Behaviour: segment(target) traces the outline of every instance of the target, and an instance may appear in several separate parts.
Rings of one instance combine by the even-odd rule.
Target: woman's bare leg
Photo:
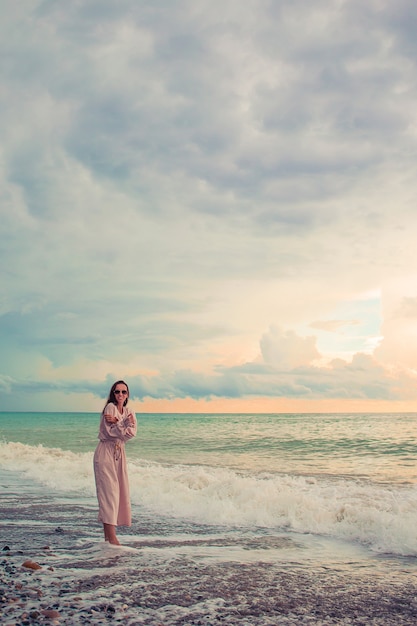
[[[103,523],[103,525],[105,540],[114,545],[121,545],[116,535],[116,526],[109,524]]]

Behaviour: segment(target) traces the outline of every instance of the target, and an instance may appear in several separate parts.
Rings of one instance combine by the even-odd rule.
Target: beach
[[[109,546],[102,541],[90,507],[45,495],[41,498],[28,487],[25,496],[14,488],[10,474],[3,472],[1,478],[3,494],[2,502],[1,591],[1,620],[4,625],[47,623],[68,624],[102,624],[113,623],[154,625],[275,624],[415,624],[417,620],[417,574],[414,563],[408,559],[367,557],[350,553],[348,561],[342,547],[323,550],[286,533],[241,532],[238,539],[224,531],[198,525],[180,524],[144,515],[119,536],[124,544],[121,548]],[[31,569],[23,564],[29,561],[38,564],[41,569]],[[303,549],[306,554],[304,560],[299,558]]]
[[[361,624],[396,625],[417,623],[417,539],[415,529],[417,498],[412,437],[417,416],[404,416],[393,422],[389,437],[382,435],[391,416],[352,418],[309,416],[171,416],[139,416],[140,432],[136,445],[127,446],[133,517],[132,527],[119,529],[120,548],[104,542],[97,514],[92,465],[98,416],[31,415],[1,415],[0,621],[7,626],[47,623],[64,624],[188,625]]]

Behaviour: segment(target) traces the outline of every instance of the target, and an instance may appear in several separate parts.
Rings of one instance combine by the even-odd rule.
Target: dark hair
[[[112,386],[110,390],[106,405],[111,402],[115,405],[117,405],[118,404],[114,392],[117,386],[117,385],[122,384],[126,386],[128,392],[125,400],[122,406],[126,406],[130,395],[129,388],[126,382],[122,380],[117,380]]]

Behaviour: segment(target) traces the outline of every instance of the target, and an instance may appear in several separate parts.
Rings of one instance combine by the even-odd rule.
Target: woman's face
[[[128,396],[128,391],[126,385],[119,383],[114,390],[114,394],[117,401],[119,405],[123,405],[123,403],[127,400]]]

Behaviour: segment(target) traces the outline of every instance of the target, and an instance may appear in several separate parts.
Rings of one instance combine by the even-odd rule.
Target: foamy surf
[[[363,545],[375,552],[402,555],[417,555],[417,536],[415,532],[415,512],[417,508],[417,488],[413,485],[386,485],[364,480],[336,477],[299,476],[280,474],[260,474],[206,466],[172,465],[137,460],[129,462],[130,485],[133,506],[142,508],[156,515],[227,527],[265,528],[326,536]],[[43,489],[47,489],[70,499],[86,498],[91,507],[95,507],[95,490],[92,472],[92,453],[81,453],[15,443],[1,443],[0,448],[0,467],[18,472],[23,477]]]
[[[370,623],[381,626],[417,623],[415,512],[416,508],[415,431],[417,415],[334,416],[330,415],[142,416],[139,437],[127,446],[133,517],[132,527],[117,529],[121,547],[106,546],[98,520],[92,462],[97,433],[96,415],[37,414],[1,415],[0,471],[3,551],[1,583],[4,602],[0,609],[0,620],[9,623],[54,619],[68,625],[122,622],[128,626],[189,623],[263,626],[281,623]],[[22,567],[23,561],[38,562],[41,569],[33,572]]]
[[[398,626],[415,623],[417,616],[415,573],[415,561],[391,557],[386,560],[355,544],[321,536],[287,532],[266,528],[211,525],[173,516],[162,516],[139,505],[134,506],[133,526],[118,533],[122,546],[111,546],[102,540],[102,529],[96,520],[96,510],[75,494],[51,490],[4,470],[0,475],[2,486],[2,538],[8,543],[8,550],[3,546],[0,573],[3,603],[0,607],[0,620],[6,624],[53,620],[64,626],[97,625],[110,622],[145,626],[225,623],[231,626],[271,626],[281,622],[293,626],[306,622],[327,625],[334,623],[371,623],[378,626]],[[41,569],[30,570],[21,566],[27,560],[37,563]]]

